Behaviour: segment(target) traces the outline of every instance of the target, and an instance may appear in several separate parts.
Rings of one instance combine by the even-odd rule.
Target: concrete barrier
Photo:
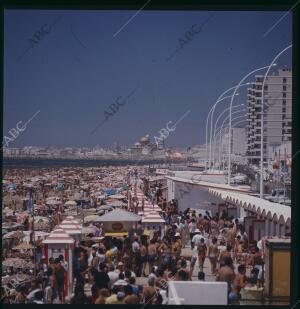
[[[226,282],[214,282],[192,281],[168,281],[168,305],[173,305],[227,305],[227,294],[228,288]]]

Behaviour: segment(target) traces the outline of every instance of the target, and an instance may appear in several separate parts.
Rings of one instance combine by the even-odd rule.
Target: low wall
[[[214,282],[192,281],[168,281],[168,304],[171,305],[227,305],[227,292],[228,290],[227,283],[223,282]]]

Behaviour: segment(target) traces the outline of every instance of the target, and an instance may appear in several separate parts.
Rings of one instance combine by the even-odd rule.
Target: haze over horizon
[[[281,18],[284,12],[244,12],[142,11],[122,28],[137,11],[106,11],[4,10],[4,121],[3,135],[8,137],[8,131],[16,126],[19,121],[26,123],[37,111],[41,111],[8,147],[32,146],[67,147],[108,147],[117,144],[131,146],[145,134],[149,134],[152,140],[171,120],[174,125],[189,109],[189,114],[178,123],[176,130],[167,137],[166,142],[169,146],[186,147],[205,143],[205,127],[207,114],[211,106],[226,89],[237,84],[244,75],[256,68],[268,65],[279,51],[292,43],[291,12],[265,37],[264,33]],[[183,43],[185,32],[201,25],[209,17],[211,17],[198,33],[188,43]],[[277,69],[286,66],[291,67],[291,50],[278,59]],[[108,107],[118,100],[124,104],[104,122],[106,112],[112,112]],[[42,28],[48,32],[37,44],[32,41],[34,33]],[[246,103],[245,86],[236,99],[235,104]],[[218,113],[228,106],[228,100],[219,104]],[[55,23],[49,31],[46,24]],[[174,54],[181,41],[182,48]],[[104,123],[91,135],[100,122]]]

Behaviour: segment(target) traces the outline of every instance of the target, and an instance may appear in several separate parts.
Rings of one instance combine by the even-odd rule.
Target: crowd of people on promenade
[[[174,200],[167,202],[162,195],[160,184],[148,195],[149,200],[158,204],[162,210],[162,214],[166,221],[164,233],[160,230],[155,231],[149,236],[144,234],[142,230],[131,235],[122,237],[102,237],[97,241],[87,239],[81,241],[73,250],[73,266],[74,288],[73,295],[70,299],[66,298],[64,286],[65,277],[69,267],[62,255],[55,259],[50,258],[47,262],[42,254],[35,260],[34,278],[23,284],[16,285],[16,293],[13,300],[6,296],[2,297],[2,302],[47,304],[58,303],[85,304],[166,304],[168,281],[172,280],[185,281],[197,280],[204,281],[209,277],[212,281],[222,281],[228,283],[228,298],[230,302],[237,303],[241,297],[241,291],[246,285],[261,287],[264,283],[264,261],[262,241],[250,243],[243,225],[236,218],[228,216],[226,211],[212,215],[207,210],[204,214],[188,208],[183,211],[178,210],[178,201]],[[9,267],[6,271],[6,275],[12,276],[20,272],[24,275],[32,275],[33,270],[22,270]],[[203,267],[207,260],[209,261],[210,269]]]
[[[208,273],[204,272],[204,263],[207,258],[211,266],[209,275],[214,275],[216,281],[223,281],[228,283],[228,295],[230,301],[239,301],[241,289],[247,285],[245,284],[262,286],[263,282],[263,258],[260,244],[255,242],[249,243],[248,238],[243,228],[236,219],[228,218],[225,213],[221,216],[197,215],[195,211],[188,210],[172,214],[172,224],[167,226],[165,236],[161,238],[160,232],[155,232],[151,239],[144,235],[135,235],[131,238],[103,238],[98,244],[91,241],[81,241],[80,245],[74,249],[73,272],[75,280],[74,296],[70,300],[66,300],[64,293],[64,277],[68,267],[62,256],[56,259],[51,258],[47,264],[43,256],[38,265],[36,279],[31,281],[31,287],[18,286],[15,303],[66,303],[79,304],[83,303],[94,304],[163,304],[168,280],[175,280],[185,281],[194,280],[204,280]],[[143,286],[137,283],[138,277],[146,277],[147,284]],[[183,253],[183,248],[191,248],[191,254]],[[199,272],[194,274],[195,266],[198,261]],[[250,276],[246,276],[247,267],[250,271]]]

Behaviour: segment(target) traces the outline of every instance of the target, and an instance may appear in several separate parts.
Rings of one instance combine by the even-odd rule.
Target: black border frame
[[[295,85],[300,85],[299,76],[299,59],[300,53],[299,46],[300,22],[299,24],[300,10],[300,3],[295,0],[226,0],[164,0],[151,0],[143,10],[195,10],[218,11],[288,11],[293,7],[292,23],[293,27],[292,32],[292,41],[293,45],[292,52],[293,86],[292,91],[293,95],[292,112],[292,153],[294,157],[292,167],[292,191],[291,198],[292,202],[291,229],[292,238],[291,245],[291,289],[290,306],[279,306],[286,308],[300,308],[300,256],[299,252],[300,248],[299,228],[295,223],[300,221],[300,198],[296,191],[300,186],[299,172],[300,170],[300,113],[299,98],[299,88]],[[66,0],[22,0],[4,0],[1,4],[0,22],[2,26],[1,37],[1,85],[0,89],[1,103],[3,104],[3,86],[4,81],[3,77],[4,65],[4,10],[13,9],[23,9],[88,10],[111,10],[134,9],[138,10],[144,5],[146,1],[124,0],[77,0],[70,1]],[[1,123],[3,124],[3,106],[1,107]],[[223,306],[202,306],[201,307],[220,308]],[[1,196],[0,201],[2,206],[2,181],[1,184]],[[142,304],[138,306],[129,306],[132,308],[141,308]],[[3,135],[3,126],[1,124],[1,139]],[[267,305],[267,308],[278,307],[273,305]],[[1,152],[1,173],[3,160]],[[200,306],[185,306],[198,308]],[[6,305],[10,307],[16,305]]]

